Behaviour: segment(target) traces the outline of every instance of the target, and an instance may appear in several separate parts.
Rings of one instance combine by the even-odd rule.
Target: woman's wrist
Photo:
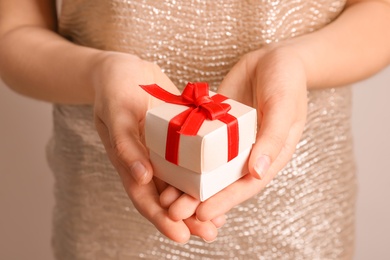
[[[112,86],[112,88],[119,85],[128,84],[129,88],[132,84],[132,78],[131,76],[134,71],[140,71],[143,69],[145,61],[134,55],[124,53],[108,51],[102,51],[90,59],[90,74],[89,76],[91,84],[91,94],[92,101],[94,101],[96,94],[101,92],[105,86]]]
[[[250,54],[251,57],[248,59],[253,63],[257,63],[256,70],[252,72],[255,75],[260,75],[263,73],[279,73],[283,70],[283,73],[289,73],[293,74],[292,77],[296,75],[304,79],[305,84],[304,85],[305,88],[309,88],[310,84],[310,79],[309,70],[307,65],[301,55],[298,48],[293,44],[287,41],[285,42],[280,42],[267,45],[258,50],[253,53],[255,55]],[[252,64],[247,67],[254,67]]]
[[[268,55],[271,55],[281,62],[292,62],[295,63],[295,67],[300,68],[304,74],[306,79],[306,85],[307,89],[318,89],[339,86],[343,79],[333,78],[338,75],[331,75],[332,68],[326,68],[323,63],[330,64],[329,59],[332,59],[326,55],[327,51],[323,49],[323,53],[318,53],[318,48],[313,47],[312,40],[310,35],[305,35],[299,37],[293,38],[280,42],[268,45],[264,48]]]

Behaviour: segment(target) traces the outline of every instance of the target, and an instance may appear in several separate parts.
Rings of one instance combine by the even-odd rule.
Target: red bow
[[[206,119],[211,120],[219,120],[227,124],[228,130],[228,161],[234,158],[238,155],[238,123],[236,118],[228,113],[231,107],[227,103],[220,103],[228,98],[219,94],[209,97],[209,91],[208,84],[204,82],[198,82],[196,83],[188,83],[183,91],[182,95],[175,95],[163,89],[156,84],[148,85],[140,85],[144,90],[155,97],[169,103],[188,106],[189,108],[171,119],[168,126],[168,131],[166,143],[166,153],[165,158],[172,163],[178,164],[178,150],[180,138],[180,134],[188,135],[192,136],[196,135],[201,126]],[[172,147],[168,150],[168,144]]]

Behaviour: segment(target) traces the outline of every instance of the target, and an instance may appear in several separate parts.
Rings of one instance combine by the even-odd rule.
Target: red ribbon
[[[180,134],[193,136],[196,135],[201,126],[206,119],[211,120],[219,120],[227,125],[228,139],[228,162],[238,155],[238,146],[239,142],[238,127],[238,122],[236,118],[228,113],[231,108],[229,104],[221,103],[228,98],[218,93],[210,98],[208,84],[204,82],[197,82],[195,83],[188,83],[184,89],[182,95],[175,95],[163,89],[156,84],[148,85],[140,85],[144,90],[155,97],[168,103],[188,106],[189,108],[172,118],[169,123],[168,128],[165,159],[173,163],[178,164],[178,154],[180,138]]]

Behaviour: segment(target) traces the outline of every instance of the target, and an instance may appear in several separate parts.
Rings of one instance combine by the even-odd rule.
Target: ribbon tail
[[[165,159],[170,162],[178,165],[179,155],[180,138],[180,134],[179,132],[184,122],[188,116],[189,113],[191,113],[192,109],[188,109],[172,118],[169,123],[168,128],[166,143],[165,155]]]
[[[200,106],[202,107],[204,112],[207,114],[207,118],[208,118],[211,120],[215,120],[220,118],[224,116],[231,108],[232,107],[228,104],[224,103],[217,103],[211,102]]]
[[[194,108],[191,112],[183,124],[179,132],[179,133],[184,135],[193,136],[197,135],[198,131],[202,125],[206,118],[206,117],[203,113],[199,108]]]

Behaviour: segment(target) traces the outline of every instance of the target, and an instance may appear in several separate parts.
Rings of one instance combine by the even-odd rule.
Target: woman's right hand
[[[108,157],[118,172],[127,193],[137,210],[147,219],[163,234],[172,240],[181,243],[187,242],[191,234],[198,236],[207,241],[213,241],[217,235],[217,228],[224,224],[224,217],[211,221],[201,222],[192,216],[184,220],[173,220],[168,216],[167,205],[162,206],[160,202],[160,193],[170,185],[153,178],[153,169],[150,163],[148,152],[144,144],[143,134],[144,118],[147,110],[161,102],[148,94],[138,86],[141,85],[156,83],[170,92],[178,94],[179,90],[175,86],[156,64],[142,60],[132,55],[112,52],[107,52],[97,59],[94,66],[93,77],[95,95],[94,102],[94,117],[97,130],[106,150]]]

